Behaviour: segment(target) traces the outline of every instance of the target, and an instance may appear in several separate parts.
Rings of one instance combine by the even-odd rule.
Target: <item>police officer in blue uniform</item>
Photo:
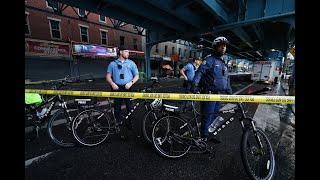
[[[107,69],[107,72],[106,79],[112,89],[112,91],[121,92],[127,92],[131,91],[131,87],[139,80],[139,76],[138,69],[136,65],[132,60],[128,59],[129,55],[129,51],[128,50],[123,48],[119,48],[119,55],[118,59],[115,60],[110,63]],[[117,122],[121,124],[123,123],[127,126],[128,130],[132,128],[131,124],[131,120],[127,119],[129,120],[126,122],[122,122],[121,115],[121,106],[123,101],[125,101],[127,112],[129,112],[131,108],[131,104],[130,99],[126,98],[115,98],[114,101],[114,108],[115,116],[117,120]]]
[[[219,37],[214,40],[213,45],[215,50],[212,54],[207,56],[197,71],[193,80],[192,85],[192,92],[200,92],[206,94],[232,94],[232,90],[230,84],[230,78],[229,78],[227,65],[224,62],[221,57],[225,54],[226,50],[226,45],[228,44],[228,40],[224,37]],[[208,129],[209,127],[217,117],[220,107],[220,102],[211,102],[201,101],[201,112],[203,116],[201,127],[201,135],[204,140],[208,140],[207,139],[209,135]],[[213,123],[217,123],[216,121]]]
[[[193,62],[190,62],[185,65],[180,71],[180,74],[184,77],[185,81],[184,82],[184,86],[187,91],[187,92],[191,92],[190,91],[192,85],[192,81],[194,77],[195,73],[200,65],[201,65],[202,61],[203,60],[199,57],[194,59],[193,58]]]

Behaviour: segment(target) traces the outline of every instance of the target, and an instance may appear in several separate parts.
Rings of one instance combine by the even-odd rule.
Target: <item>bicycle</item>
[[[60,95],[48,96],[45,97],[38,94],[33,94],[40,97],[42,102],[36,103],[26,104],[25,109],[25,117],[27,124],[30,124],[32,128],[32,132],[35,133],[37,138],[39,138],[39,131],[43,126],[47,126],[47,132],[52,142],[62,147],[74,147],[75,143],[74,139],[71,133],[71,123],[73,119],[71,113],[72,109],[78,112],[87,108],[82,104],[76,104],[73,102],[68,102]],[[67,83],[73,82],[66,78],[63,80],[57,81],[43,84],[49,84],[54,89],[59,89],[62,87],[67,85]],[[93,100],[91,99],[76,99],[83,102],[83,101],[88,102]],[[54,110],[54,107],[58,106],[57,110]],[[50,114],[54,111],[57,111],[52,114]]]
[[[170,103],[170,101],[163,101],[160,99],[155,99],[150,105],[151,109],[147,112],[143,118],[142,124],[142,128],[143,136],[145,142],[151,145],[152,143],[152,132],[154,125],[159,119],[160,118],[167,115],[170,111],[164,110],[167,108],[171,109],[170,108],[174,107],[178,108],[178,106],[176,106]],[[200,103],[195,101],[189,101],[191,102],[190,104],[191,110],[194,116],[200,115]],[[187,111],[185,110],[189,110],[189,107],[184,107],[187,109],[183,109],[179,109],[179,111],[175,110],[176,115],[182,114],[183,113]]]
[[[115,117],[113,106],[108,98],[108,106],[105,111],[99,111],[92,109],[86,110],[80,113],[75,118],[72,124],[72,131],[75,138],[79,143],[85,146],[95,146],[100,144],[104,142],[110,134],[120,134],[122,125],[118,123]],[[143,104],[147,113],[152,109],[150,109],[152,101],[148,100],[138,100],[134,105],[130,111],[125,115],[120,117],[123,119],[119,122],[124,122],[128,121],[129,117],[131,117],[133,112],[135,111],[137,107]],[[158,79],[153,79],[152,84],[149,86],[144,87],[137,91],[144,92],[149,92],[160,83],[156,80]]]
[[[225,114],[231,114],[231,117],[226,118],[226,120],[220,122],[218,126],[212,131],[211,140],[223,129],[228,125],[235,120],[236,115],[240,113],[239,120],[243,131],[240,150],[243,164],[247,173],[251,179],[272,179],[275,173],[275,159],[271,144],[267,136],[261,129],[256,127],[253,119],[246,116],[243,103],[237,103],[237,105],[227,110],[220,110],[220,113]],[[207,141],[204,141],[195,130],[195,129],[199,131],[199,126],[192,126],[190,122],[172,113],[163,117],[156,122],[153,128],[152,137],[153,144],[157,153],[164,157],[172,159],[183,157],[190,151],[191,147],[196,148],[198,152],[204,153],[208,153],[210,158],[214,158],[215,152],[214,146],[212,147],[208,146]],[[263,89],[250,94],[259,94],[271,90],[268,88]],[[171,110],[177,110],[177,108],[171,108]],[[262,163],[257,161],[262,160]]]
[[[172,103],[172,101],[164,101],[160,99],[156,99],[151,103],[150,104],[150,109],[145,114],[142,121],[141,131],[142,131],[144,141],[148,144],[152,145],[152,130],[154,125],[158,120],[160,118],[169,113],[164,109],[172,106],[177,107],[175,103]],[[187,103],[183,104],[182,103],[183,109],[178,109],[182,111],[178,113],[181,114],[185,112],[190,110],[194,113],[196,113],[193,115],[200,115],[200,103],[196,101],[187,101]]]

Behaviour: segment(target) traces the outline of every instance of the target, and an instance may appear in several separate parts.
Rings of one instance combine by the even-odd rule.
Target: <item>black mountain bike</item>
[[[38,105],[33,104],[25,106],[25,117],[27,125],[31,125],[33,134],[36,134],[36,137],[39,137],[39,132],[41,128],[47,126],[47,131],[49,136],[53,143],[63,147],[71,147],[75,146],[76,142],[72,134],[71,129],[71,123],[75,115],[86,108],[83,104],[76,103],[70,101],[66,101],[61,95],[56,95],[52,96],[45,96],[44,100],[45,101]],[[47,83],[43,83],[48,85],[55,89],[59,89],[64,86],[72,82],[66,78],[64,80]],[[92,101],[92,99],[78,99],[79,102],[87,101]],[[53,115],[50,114],[54,111]]]
[[[89,109],[81,112],[74,120],[72,124],[72,131],[75,138],[80,144],[87,146],[95,146],[104,142],[110,134],[119,134],[124,131],[122,130],[123,125],[118,123],[115,117],[113,108],[113,104],[109,98],[108,101],[107,106],[104,111],[100,111],[96,109]],[[121,116],[122,120],[121,122],[125,122],[131,117],[133,112],[135,111],[137,107],[143,104],[147,113],[151,110],[151,106],[152,100],[143,100],[145,99],[137,100],[131,100],[134,101],[134,105],[130,111],[126,114]],[[159,83],[157,80],[153,80],[152,84],[148,86],[144,87],[137,91],[144,92],[150,92],[155,87],[159,85]]]
[[[188,101],[187,106],[184,106],[183,109],[179,108],[179,104],[178,106],[177,103],[172,103],[172,101],[166,101],[158,99],[155,99],[151,104],[149,111],[147,111],[142,121],[142,131],[145,142],[151,145],[153,143],[152,140],[152,131],[155,123],[162,117],[166,116],[172,112],[173,111],[174,111],[176,116],[180,116],[180,114],[182,114],[187,111],[192,111],[192,112],[195,117],[200,115],[200,102],[194,101]],[[175,106],[178,109],[174,109]],[[178,111],[176,110],[179,109]]]
[[[253,119],[246,116],[243,103],[237,103],[237,105],[227,110],[221,110],[219,114],[228,114],[232,117],[226,118],[212,131],[211,140],[224,128],[237,118],[238,118],[243,130],[241,145],[241,155],[243,164],[248,175],[253,179],[272,179],[275,172],[275,159],[271,144],[266,135],[262,130],[256,127]],[[188,153],[192,147],[198,150],[198,152],[207,152],[211,158],[214,157],[214,146],[208,146],[207,142],[200,138],[199,133],[199,126],[193,125],[191,121],[188,121],[172,113],[159,119],[154,125],[152,133],[152,139],[154,147],[159,154],[164,157],[173,159],[182,157]],[[250,94],[260,94],[269,90],[269,88],[265,88],[263,89]],[[174,112],[178,108],[171,108],[170,112]],[[196,117],[193,124],[198,124]]]

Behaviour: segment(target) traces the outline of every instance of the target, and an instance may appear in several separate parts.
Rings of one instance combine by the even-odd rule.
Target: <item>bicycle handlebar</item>
[[[145,86],[141,89],[138,90],[141,92],[149,92],[158,85],[160,85],[160,83],[157,78],[155,79],[151,78],[152,82],[152,84],[150,85]]]

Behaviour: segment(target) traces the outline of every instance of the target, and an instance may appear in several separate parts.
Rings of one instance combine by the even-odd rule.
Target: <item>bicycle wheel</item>
[[[157,152],[162,156],[168,158],[172,158],[172,159],[181,157],[185,155],[189,150],[190,150],[191,146],[189,143],[191,137],[192,139],[192,131],[190,125],[182,119],[178,117],[172,116],[165,116],[158,120],[155,124],[153,128],[152,135],[153,144]]]
[[[74,120],[72,124],[72,131],[75,138],[80,144],[87,146],[95,146],[105,141],[109,134],[110,126],[110,119],[104,112],[93,109],[88,109],[90,110],[85,110],[78,114],[76,118]]]
[[[247,129],[245,132],[242,137],[241,150],[242,159],[246,172],[250,175],[251,179],[260,180],[267,180],[272,179],[275,173],[275,160],[274,155],[271,144],[266,135],[261,129],[257,128],[257,132],[255,136],[253,129]],[[259,143],[258,145],[257,137],[259,137],[263,147],[261,150],[259,147]]]
[[[51,140],[56,144],[63,147],[71,147],[75,146],[76,142],[72,134],[71,129],[71,123],[69,119],[68,121],[68,117],[67,115],[63,109],[59,109],[51,118],[48,123],[48,133]]]
[[[155,110],[148,111],[145,115],[142,122],[142,129],[143,137],[146,142],[150,144],[152,144],[152,130],[155,123],[160,119],[162,115],[162,111],[159,109],[153,109]]]

